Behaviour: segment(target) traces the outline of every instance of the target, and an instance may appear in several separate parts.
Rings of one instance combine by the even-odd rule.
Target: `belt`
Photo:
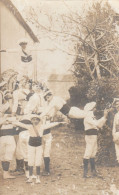
[[[16,128],[11,128],[13,129],[4,129],[0,130],[0,137],[5,136],[10,136],[19,135],[20,132],[27,130],[27,129],[20,128],[19,130],[16,130]]]
[[[90,129],[85,131],[85,135],[98,135],[98,133],[97,129]]]

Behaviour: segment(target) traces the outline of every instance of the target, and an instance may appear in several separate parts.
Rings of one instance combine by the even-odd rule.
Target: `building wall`
[[[55,94],[53,95],[60,96],[66,100],[69,99],[70,95],[69,97],[69,92],[68,91],[70,87],[74,86],[74,82],[70,82],[60,81],[48,81],[47,86],[48,84],[49,89]]]
[[[20,40],[22,38],[27,38],[31,44],[32,46],[33,42],[33,41],[29,35],[26,31],[19,23],[16,18],[8,9],[2,2],[0,2],[1,12],[0,26],[1,34],[1,38],[0,36],[1,42],[1,49],[19,49],[18,40]],[[1,53],[1,72],[2,72],[10,68],[17,70],[19,65],[19,58],[18,53]]]

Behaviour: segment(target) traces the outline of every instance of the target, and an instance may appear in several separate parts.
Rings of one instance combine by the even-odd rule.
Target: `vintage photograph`
[[[119,195],[119,87],[119,0],[0,0],[0,195]]]

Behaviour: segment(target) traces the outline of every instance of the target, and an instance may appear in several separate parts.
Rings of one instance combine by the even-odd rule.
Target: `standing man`
[[[16,145],[15,141],[14,136],[8,135],[4,135],[4,131],[6,134],[6,129],[9,133],[10,130],[13,130],[13,125],[9,123],[6,119],[6,118],[3,117],[0,123],[1,129],[0,127],[0,131],[2,131],[2,136],[0,138],[0,158],[2,166],[3,174],[3,179],[14,179],[15,177],[11,175],[10,175],[9,171],[10,163],[13,159],[15,153]],[[13,119],[14,121],[14,118]]]
[[[92,103],[87,103],[84,108],[84,109],[87,113],[86,118],[85,116],[84,120],[85,136],[86,148],[85,150],[83,162],[84,166],[84,172],[83,177],[86,178],[87,178],[88,168],[88,162],[90,161],[91,170],[92,176],[97,176],[95,165],[95,158],[97,151],[97,137],[99,128],[102,128],[105,123],[107,118],[108,112],[106,109],[104,112],[104,116],[98,120],[95,118],[94,113],[94,112],[96,108],[96,102],[90,102]]]

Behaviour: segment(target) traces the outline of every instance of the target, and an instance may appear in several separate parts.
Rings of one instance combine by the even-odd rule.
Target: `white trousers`
[[[31,166],[41,166],[42,162],[43,149],[42,146],[43,145],[35,147],[28,145],[28,165]]]
[[[14,155],[15,153],[16,147],[16,143],[14,137],[15,136],[2,136],[4,137],[0,137],[0,160],[3,161],[9,161],[13,160]]]
[[[52,137],[51,133],[47,133],[49,134],[43,135],[43,153],[44,157],[50,157],[51,147],[52,141]]]
[[[30,134],[29,136],[29,131],[24,131],[19,134],[19,138],[17,144],[16,153],[16,157],[18,160],[23,159],[25,160],[23,161],[28,161],[28,144],[29,138]]]
[[[21,63],[19,66],[18,74],[17,79],[19,82],[21,80],[23,76],[27,76],[31,79],[33,79],[33,64],[31,63]]]
[[[97,135],[85,135],[86,148],[85,151],[84,158],[87,159],[94,158],[97,152]]]
[[[115,142],[115,148],[117,161],[119,162],[119,144],[116,144]]]

